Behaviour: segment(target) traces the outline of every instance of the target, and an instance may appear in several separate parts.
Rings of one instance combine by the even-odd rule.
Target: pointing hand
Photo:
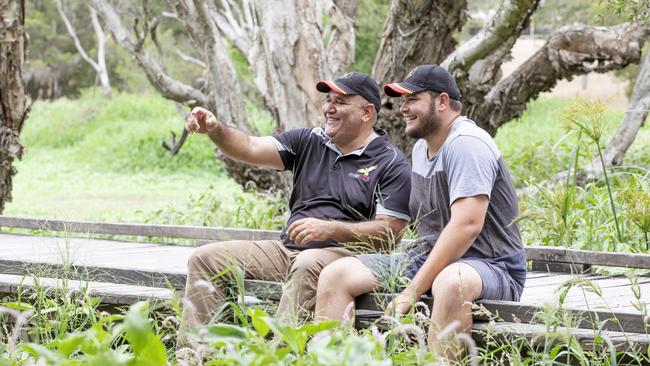
[[[217,128],[220,122],[218,121],[213,113],[206,109],[201,107],[195,107],[192,111],[190,115],[187,119],[185,125],[185,129],[189,132],[208,133]]]

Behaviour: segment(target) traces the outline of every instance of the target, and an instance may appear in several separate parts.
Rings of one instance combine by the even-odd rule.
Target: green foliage
[[[356,37],[355,50],[355,61],[348,69],[366,73],[370,74],[380,42],[379,34],[381,34],[386,16],[391,2],[387,0],[363,0],[359,2],[357,13],[358,15],[355,24]]]
[[[60,157],[62,155],[80,165],[92,166],[93,172],[134,173],[144,171],[183,172],[221,169],[210,150],[211,142],[207,139],[188,139],[179,154],[174,156],[160,147],[160,141],[170,138],[170,131],[180,135],[184,125],[183,117],[176,112],[172,103],[154,95],[145,95],[135,98],[128,94],[118,94],[107,100],[95,89],[87,89],[78,101],[62,99],[49,103],[37,102],[34,106],[22,138],[29,150],[36,149],[40,153],[52,154]]]
[[[278,230],[283,228],[286,222],[288,213],[286,199],[279,193],[261,193],[253,189],[234,193],[234,208],[224,207],[224,202],[216,187],[211,185],[207,190],[195,196],[191,195],[189,201],[185,207],[168,206],[145,217],[146,222],[203,226],[232,227],[242,227],[254,229],[273,229]]]
[[[593,180],[578,186],[575,179],[576,168],[599,158],[602,146],[622,117],[617,113],[608,112],[601,104],[579,101],[572,104],[561,103],[548,110],[552,103],[538,102],[533,103],[529,112],[535,116],[534,120],[527,114],[499,131],[497,140],[519,186],[525,186],[524,182],[537,187],[538,193],[534,195],[525,195],[520,200],[522,215],[519,221],[524,242],[530,245],[546,245],[571,247],[594,250],[610,250],[645,251],[645,232],[639,229],[634,220],[643,217],[643,213],[626,197],[640,197],[647,186],[650,178],[648,171],[649,161],[648,129],[642,129],[627,156],[627,166],[608,171],[607,178]],[[537,184],[550,179],[551,175],[568,169],[569,173],[561,183],[550,186]],[[564,133],[557,119],[563,115],[571,128],[569,133]]]
[[[159,336],[153,333],[151,323],[147,316],[148,312],[149,304],[145,302],[141,302],[132,306],[126,316],[124,323],[125,338],[135,356],[130,363],[132,365],[154,366],[159,365],[164,365],[167,360],[165,348],[161,341]]]

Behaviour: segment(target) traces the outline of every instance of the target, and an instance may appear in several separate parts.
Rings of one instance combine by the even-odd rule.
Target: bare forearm
[[[251,136],[237,129],[229,127],[219,121],[217,126],[207,134],[210,138],[225,155],[233,159],[252,165],[272,168],[279,170],[284,169],[284,165],[281,159],[274,142],[271,137],[263,137]]]
[[[350,243],[357,242],[370,243],[376,250],[388,249],[391,245],[399,242],[403,233],[403,229],[407,223],[405,220],[396,219],[376,220],[361,222],[349,222],[331,221],[332,226],[331,233],[332,238],[340,243]]]
[[[216,128],[208,133],[208,135],[215,145],[227,156],[233,159],[248,163],[249,153],[251,142],[251,137],[238,129],[228,127],[223,123],[219,122]]]

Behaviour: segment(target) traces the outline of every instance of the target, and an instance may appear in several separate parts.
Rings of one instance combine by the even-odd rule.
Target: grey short
[[[478,258],[470,257],[462,258],[458,261],[470,265],[479,273],[483,284],[480,299],[518,301],[523,291],[526,277],[526,264],[525,255],[522,251],[512,255],[496,258]],[[426,259],[428,254],[365,254],[355,256],[365,265],[369,268],[384,287],[385,291],[394,292],[401,291],[405,286],[415,275]]]

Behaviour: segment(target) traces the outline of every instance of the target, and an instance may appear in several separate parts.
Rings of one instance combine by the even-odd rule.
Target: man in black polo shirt
[[[290,169],[293,173],[293,188],[289,202],[290,216],[280,240],[236,241],[214,243],[197,249],[189,259],[184,318],[186,328],[208,323],[213,312],[224,303],[229,269],[235,264],[242,269],[246,277],[265,280],[284,281],[283,292],[277,314],[285,320],[294,322],[308,314],[313,309],[318,275],[323,267],[338,258],[353,255],[349,243],[377,247],[390,240],[399,237],[403,228],[409,222],[410,167],[404,155],[390,143],[385,131],[373,128],[381,105],[378,84],[366,74],[350,73],[333,81],[320,81],[316,86],[317,90],[327,94],[322,108],[325,120],[322,128],[298,129],[266,137],[249,136],[218,121],[212,113],[202,108],[195,108],[185,124],[188,131],[207,134],[216,145],[229,157],[249,164],[277,169]],[[221,274],[215,281],[210,282],[216,274]]]

